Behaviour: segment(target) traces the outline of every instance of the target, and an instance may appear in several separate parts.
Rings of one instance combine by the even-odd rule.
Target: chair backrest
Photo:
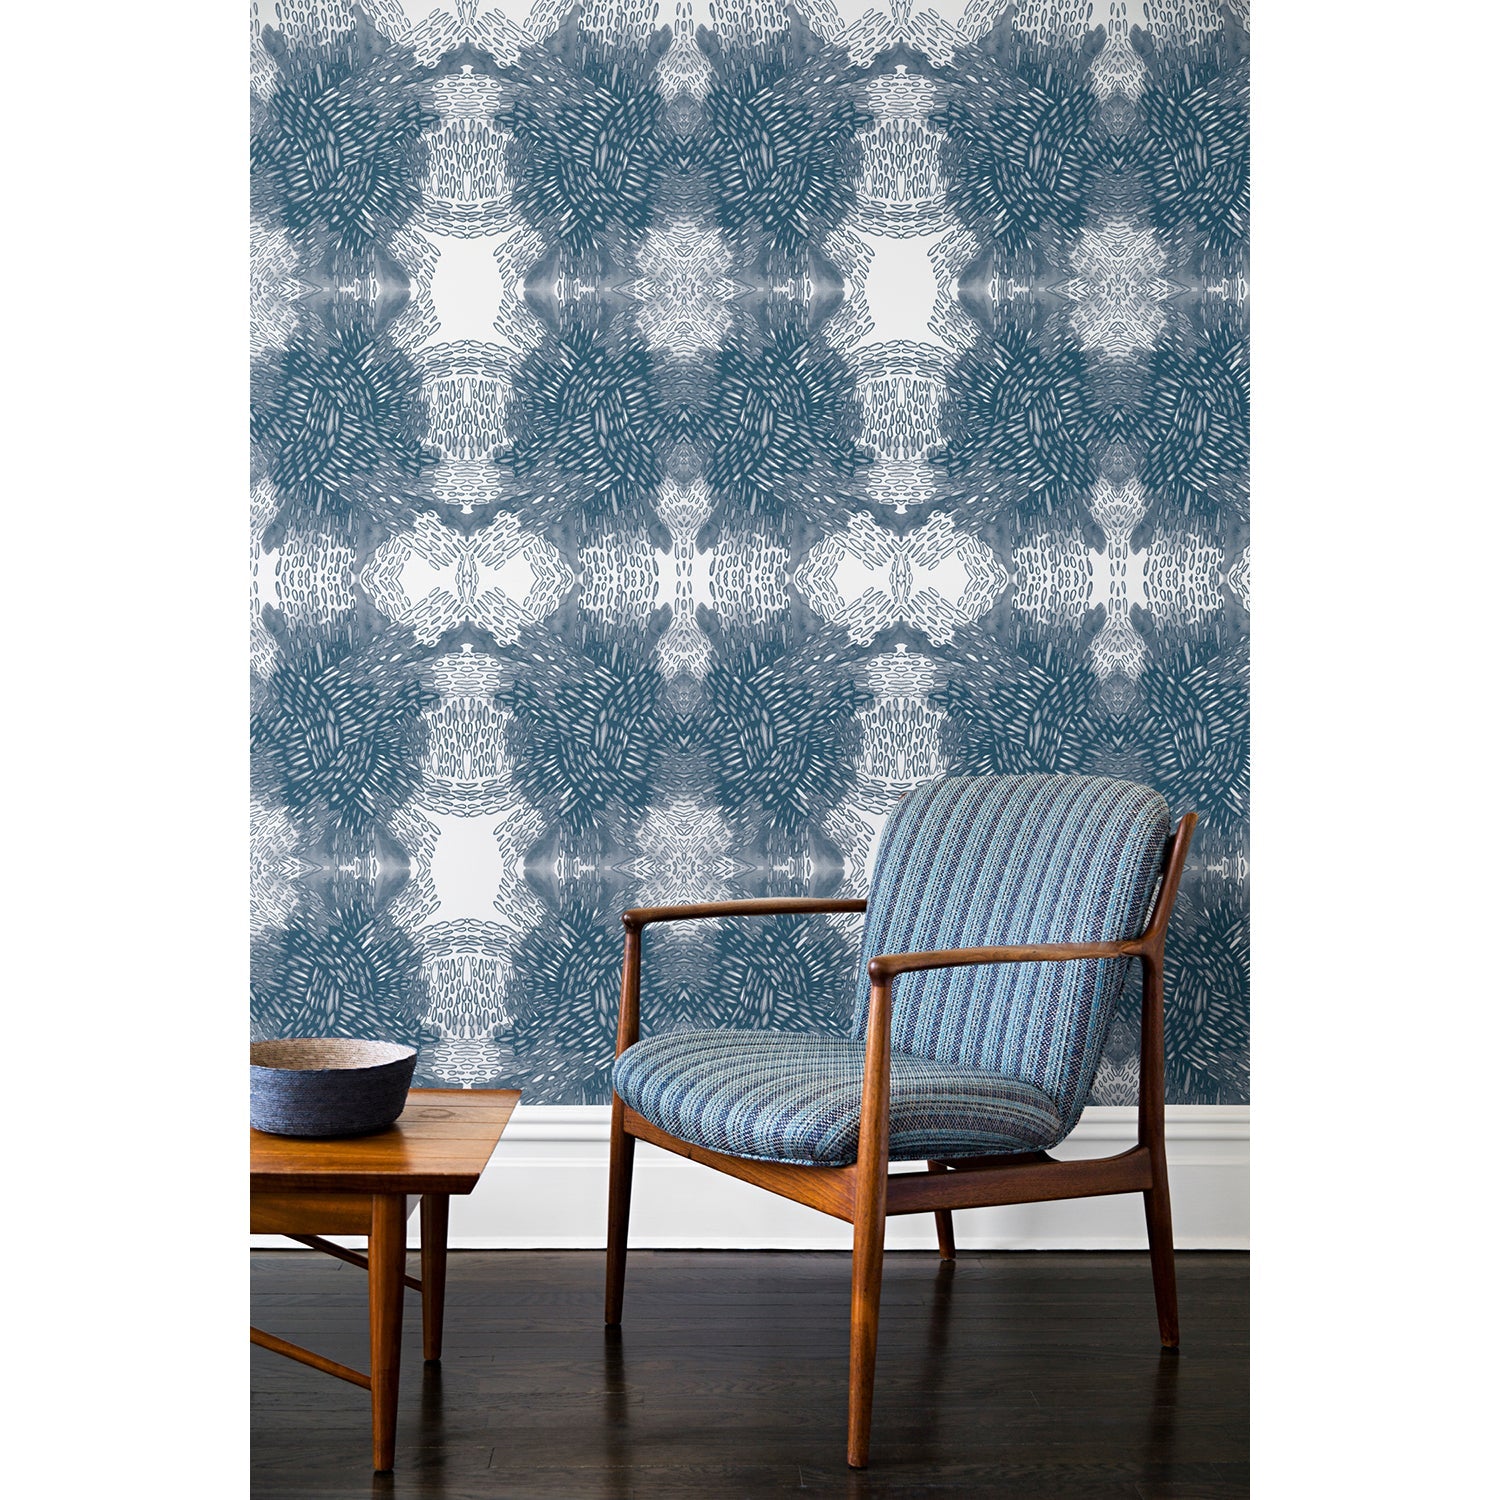
[[[877,954],[1011,944],[1112,941],[1140,936],[1170,833],[1169,809],[1160,794],[1144,786],[1104,777],[1026,775],[943,779],[919,785],[896,806],[880,839],[865,922],[861,965]],[[1130,960],[976,966],[905,974],[894,980],[892,1047],[929,1058],[997,1071],[1043,1089],[1072,1129],[1088,1097]],[[866,1033],[868,988],[861,979],[853,1034]]]

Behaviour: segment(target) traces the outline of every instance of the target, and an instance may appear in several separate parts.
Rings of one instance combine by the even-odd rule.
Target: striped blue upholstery
[[[1009,944],[1110,941],[1140,935],[1170,831],[1169,812],[1161,796],[1146,787],[1105,777],[1032,776],[947,778],[917,786],[894,810],[880,841],[867,910],[861,964],[877,954]],[[1128,968],[1125,960],[970,967],[908,974],[894,980],[892,1047],[956,1066],[989,1069],[1040,1088],[1054,1102],[1069,1132],[1075,1125],[1087,1098]],[[853,1035],[863,1037],[867,1015],[862,984]]]
[[[671,1135],[733,1156],[815,1165],[846,1165],[856,1160],[864,1044],[841,1037],[759,1031],[697,1030],[674,1032],[642,1040],[622,1054],[615,1067],[615,1089],[628,1106]],[[890,1156],[894,1161],[1041,1149],[1060,1138],[1062,1122],[1053,1103],[1040,1089],[985,1070],[959,1068],[903,1053],[892,1053],[891,1066]]]
[[[1107,941],[1139,936],[1170,832],[1168,809],[1157,792],[1108,777],[1033,776],[948,778],[918,786],[894,810],[879,844],[865,924],[862,966],[877,954],[1013,944]],[[900,975],[893,983],[890,1156],[894,1161],[1045,1149],[1071,1132],[1086,1101],[1127,971],[1127,960],[966,967]],[[736,1156],[825,1166],[855,1161],[869,987],[862,973],[852,1038],[769,1032],[683,1031],[639,1041],[616,1060],[615,1089],[628,1105],[672,1136]]]

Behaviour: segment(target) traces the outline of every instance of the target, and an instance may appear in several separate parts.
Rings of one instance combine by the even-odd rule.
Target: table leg
[[[421,1236],[421,1276],[424,1361],[435,1362],[441,1359],[445,1289],[449,1198],[447,1194],[427,1194],[422,1197],[420,1212]]]
[[[370,1319],[373,1467],[378,1473],[394,1468],[406,1229],[406,1199],[404,1194],[372,1194],[369,1242],[369,1309]]]

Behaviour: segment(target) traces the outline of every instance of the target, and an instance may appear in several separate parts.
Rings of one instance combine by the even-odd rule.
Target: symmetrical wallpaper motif
[[[1247,49],[1245,7],[1197,0],[676,0],[501,0],[262,0],[252,10],[254,1024],[263,1035],[340,1032],[422,1040],[419,1083],[525,1087],[530,1103],[606,1099],[625,905],[770,892],[864,893],[878,828],[903,790],[941,772],[1098,771],[1144,781],[1203,817],[1171,963],[1170,1099],[1233,1103],[1247,1098]],[[649,953],[645,1022],[846,1029],[857,994],[857,920],[781,920],[663,930]],[[1136,1039],[1128,995],[1093,1097],[1133,1100]]]

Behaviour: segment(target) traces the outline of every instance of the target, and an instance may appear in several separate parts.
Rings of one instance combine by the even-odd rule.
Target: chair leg
[[[424,1362],[437,1362],[441,1357],[445,1292],[449,1197],[445,1194],[427,1194],[422,1197],[420,1209],[421,1244],[421,1289]]]
[[[616,1097],[612,1115],[607,1233],[605,1323],[607,1327],[619,1326],[622,1314],[635,1138],[625,1132],[623,1125],[623,1106]]]
[[[934,1212],[940,1256],[941,1260],[950,1261],[956,1259],[956,1247],[952,1214],[951,1210],[941,1209]],[[939,1174],[947,1171],[941,1162],[927,1162],[927,1169],[930,1173]]]
[[[849,1400],[847,1460],[849,1467],[861,1470],[868,1465],[885,1231],[884,1194],[878,1200],[856,1203],[852,1277]]]
[[[1164,1157],[1153,1161],[1153,1187],[1143,1193],[1154,1290],[1162,1347],[1176,1349],[1179,1343],[1179,1328],[1170,1204]]]
[[[956,1257],[956,1248],[951,1210],[937,1210],[935,1216],[940,1257],[944,1261],[953,1261]]]

